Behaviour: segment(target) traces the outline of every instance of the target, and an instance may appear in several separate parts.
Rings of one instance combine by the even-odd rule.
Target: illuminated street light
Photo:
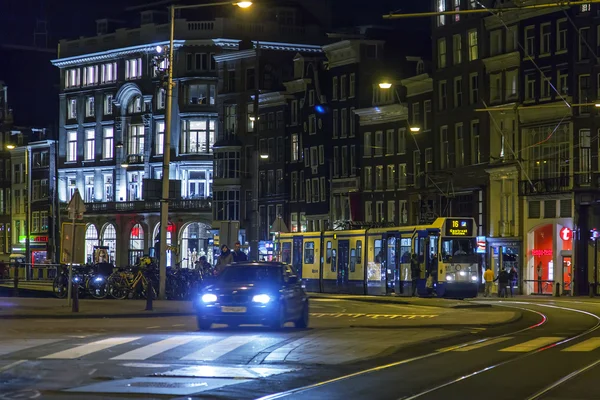
[[[11,150],[13,150],[17,147],[13,144],[7,144],[6,147],[6,149]]]
[[[595,107],[600,108],[600,103],[595,103]]]
[[[420,132],[420,130],[421,128],[417,126],[412,126],[409,128],[412,133],[416,133]]]
[[[160,52],[161,54],[163,50],[162,46],[158,45],[156,47],[156,52],[160,54]]]
[[[383,83],[379,83],[379,87],[382,89],[390,89],[392,87],[392,83],[386,82],[381,82]]]
[[[262,159],[268,159],[269,157],[269,155],[267,154],[261,154],[260,157]]]
[[[241,8],[247,8],[251,6],[252,6],[253,3],[250,1],[241,1],[243,2],[233,3],[236,5]]]

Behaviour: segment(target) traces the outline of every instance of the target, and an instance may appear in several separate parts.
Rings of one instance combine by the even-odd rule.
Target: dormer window
[[[128,114],[141,113],[142,111],[142,99],[140,95],[133,97],[129,104],[128,105]]]
[[[416,70],[416,74],[419,75],[424,73],[424,62],[421,60],[420,59],[417,63]]]
[[[108,22],[106,19],[96,20],[97,28],[97,35],[103,35],[107,33],[108,31]]]
[[[295,79],[299,79],[303,77],[304,71],[304,59],[301,57],[294,59],[294,77]]]

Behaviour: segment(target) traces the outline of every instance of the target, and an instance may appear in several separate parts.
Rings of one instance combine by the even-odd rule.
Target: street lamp
[[[392,83],[386,80],[379,83],[379,88],[386,90],[392,88]],[[410,125],[409,128],[410,132],[414,134],[415,133],[419,133],[421,129],[419,126],[415,125]],[[396,89],[394,87],[394,92],[400,104],[402,103],[400,98]]]
[[[382,89],[390,89],[392,86],[392,84],[386,81],[387,82],[383,82],[379,83],[379,87]]]
[[[165,130],[163,148],[162,193],[160,212],[160,242],[159,285],[159,298],[165,300],[166,284],[167,235],[169,202],[169,179],[170,157],[170,148],[172,124],[172,109],[173,75],[174,43],[175,15],[175,10],[216,6],[233,5],[242,8],[247,8],[251,6],[253,2],[247,1],[236,2],[226,1],[202,4],[176,6],[174,5],[169,6],[170,24],[169,44],[167,62],[167,76],[166,99],[165,122]],[[162,54],[163,48],[157,45],[156,51]]]

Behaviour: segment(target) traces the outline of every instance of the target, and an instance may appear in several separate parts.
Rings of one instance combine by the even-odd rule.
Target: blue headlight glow
[[[252,301],[257,303],[266,304],[271,301],[270,296],[269,296],[265,294],[254,295]]]
[[[97,277],[96,279],[95,277],[95,282],[99,282],[103,281],[103,278],[101,277]]]
[[[204,294],[201,299],[205,303],[209,303],[216,302],[217,300],[217,296],[209,293],[210,294]]]

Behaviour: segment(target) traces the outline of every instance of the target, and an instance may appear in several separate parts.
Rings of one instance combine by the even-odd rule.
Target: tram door
[[[572,293],[572,269],[571,256],[563,256],[562,259],[563,281],[563,293],[567,294],[568,293]]]
[[[293,240],[292,262],[292,266],[295,268],[298,275],[298,279],[302,279],[302,273],[303,241],[303,237],[294,237]]]
[[[339,240],[338,243],[338,266],[337,270],[338,272],[337,276],[338,290],[343,291],[347,287],[349,276],[349,240]]]
[[[385,258],[384,271],[386,279],[386,293],[394,292],[398,293],[400,289],[397,284],[400,280],[400,275],[398,259],[400,240],[397,233],[389,233],[385,239],[384,243],[385,249]]]

